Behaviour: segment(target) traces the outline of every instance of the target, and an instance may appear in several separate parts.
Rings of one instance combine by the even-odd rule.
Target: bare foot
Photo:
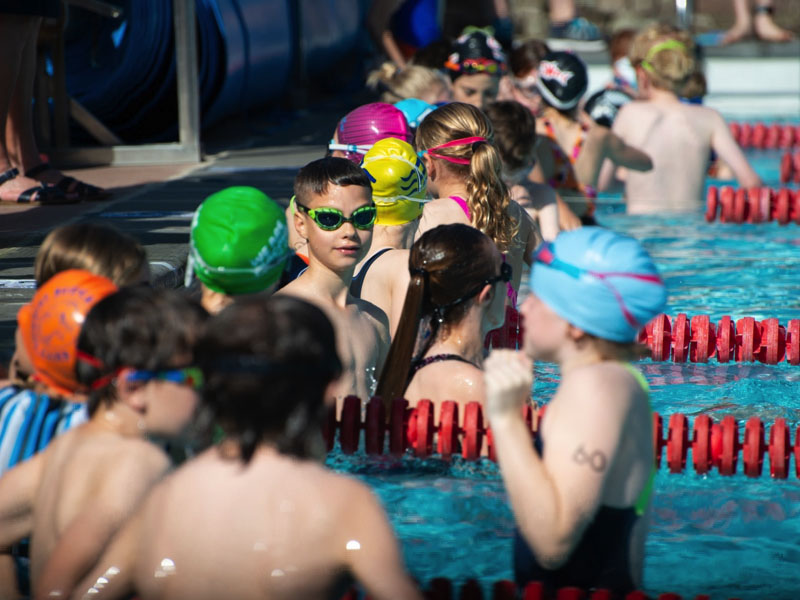
[[[21,193],[32,188],[40,187],[40,182],[30,178],[24,177],[20,175],[1,184],[0,185],[0,201],[5,202],[17,202]],[[32,195],[31,201],[38,201],[38,193]]]
[[[754,18],[754,27],[756,35],[759,39],[770,42],[787,42],[793,39],[794,35],[790,32],[776,25],[770,14],[765,13],[763,14],[756,14]]]
[[[738,42],[751,34],[751,25],[749,22],[737,23],[725,33],[721,41],[721,45],[726,45]]]

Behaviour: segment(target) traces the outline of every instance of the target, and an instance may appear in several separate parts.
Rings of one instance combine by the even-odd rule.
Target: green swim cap
[[[193,218],[190,236],[190,265],[201,282],[214,291],[230,295],[256,293],[264,290],[277,281],[280,277],[290,252],[288,245],[288,232],[283,210],[264,193],[252,187],[240,186],[227,188],[209,196],[197,209]]]

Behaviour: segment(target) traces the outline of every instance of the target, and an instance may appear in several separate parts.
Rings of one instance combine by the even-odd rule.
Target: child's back
[[[732,137],[721,115],[711,108],[681,103],[678,96],[696,69],[694,42],[689,34],[666,25],[657,25],[644,30],[634,40],[631,55],[643,100],[626,104],[620,111],[612,129],[624,142],[640,148],[652,158],[653,168],[650,172],[625,172],[628,213],[683,212],[697,211],[701,208],[705,175],[712,150],[731,167],[740,185],[744,187],[758,186],[761,182]],[[607,180],[612,167],[606,164],[601,180]]]
[[[320,465],[286,456],[269,449],[258,450],[245,468],[238,458],[223,458],[224,446],[209,450],[164,482],[149,499],[143,511],[141,533],[148,542],[138,547],[135,587],[143,598],[177,598],[214,599],[227,597],[245,600],[249,598],[321,598],[348,582],[346,554],[381,555],[387,548],[371,546],[372,528],[385,525],[374,520],[382,512],[363,484],[330,473]],[[213,540],[213,544],[198,543],[198,539]],[[164,577],[153,576],[159,569],[165,573]]]

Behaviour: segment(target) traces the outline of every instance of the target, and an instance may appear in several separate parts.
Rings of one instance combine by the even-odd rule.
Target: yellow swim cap
[[[427,201],[427,175],[425,167],[410,144],[397,138],[385,138],[375,143],[363,158],[361,165],[371,181],[373,196],[377,209],[376,225],[387,226],[409,223],[422,215],[423,204]]]

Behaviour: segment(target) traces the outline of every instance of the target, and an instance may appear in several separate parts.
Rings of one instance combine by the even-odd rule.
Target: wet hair
[[[438,336],[446,338],[450,327],[463,319],[486,281],[498,275],[497,250],[490,238],[473,228],[463,224],[440,225],[424,233],[411,248],[409,256],[409,269],[411,276],[398,327],[375,393],[387,402],[402,396],[406,388],[412,361],[423,356]]]
[[[647,57],[650,49],[658,44],[672,40],[679,42],[686,47],[686,51],[674,48],[665,48],[658,52],[647,61],[653,69],[646,71],[654,87],[680,94],[691,76],[697,69],[696,64],[695,45],[693,39],[689,33],[667,24],[657,24],[649,27],[640,32],[634,39],[630,51],[630,59],[633,66],[641,66]]]
[[[629,55],[632,43],[636,35],[636,31],[632,29],[623,29],[614,33],[609,40],[609,52],[612,63],[619,59]]]
[[[419,98],[427,93],[438,84],[445,87],[449,84],[439,72],[430,68],[416,65],[410,65],[401,70],[393,62],[385,62],[380,68],[370,73],[367,79],[367,86],[382,93],[379,101],[392,104],[408,98]]]
[[[202,332],[209,314],[196,302],[174,290],[162,289],[158,290],[143,286],[135,286],[121,289],[98,302],[87,315],[79,336],[77,345],[78,351],[93,358],[89,359],[79,357],[76,364],[76,375],[79,383],[90,390],[88,405],[89,415],[95,414],[102,401],[111,406],[117,398],[113,380],[120,369],[156,370],[188,366],[192,363],[194,345]]]
[[[694,99],[703,98],[707,93],[707,83],[706,78],[703,72],[699,70],[695,70],[689,77],[679,93],[680,96],[689,99]]]
[[[531,71],[535,72],[542,58],[551,51],[544,41],[537,39],[530,39],[515,46],[509,56],[509,66],[511,71],[515,77],[520,78],[527,76]]]
[[[501,101],[490,104],[486,110],[486,114],[490,120],[494,129],[494,141],[505,167],[509,170],[517,170],[530,165],[537,138],[536,133],[536,122],[532,114],[525,106],[515,101]]]
[[[132,237],[111,226],[92,223],[77,223],[57,227],[48,234],[37,253],[34,266],[36,285],[40,287],[55,274],[68,269],[81,269],[108,278],[118,286],[122,287],[140,282],[141,275],[147,264],[146,252],[139,242]]]
[[[430,68],[438,71],[444,69],[445,64],[453,50],[452,40],[443,38],[432,42],[416,51],[409,62],[412,65],[416,65]]]
[[[300,169],[295,179],[294,186],[294,193],[298,201],[302,204],[308,204],[310,195],[323,195],[327,193],[330,185],[344,187],[353,185],[367,188],[370,198],[372,193],[370,180],[364,171],[354,163],[344,158],[332,157],[326,157],[311,162]]]
[[[467,199],[473,225],[491,238],[503,253],[508,250],[516,233],[517,224],[508,211],[510,199],[509,192],[502,179],[502,161],[499,153],[493,142],[493,128],[485,114],[477,108],[468,104],[455,102],[442,106],[428,115],[418,128],[415,141],[417,151],[425,151],[457,139],[480,136],[488,141],[437,149],[436,153],[444,156],[470,160],[468,165],[456,164],[434,157],[438,164],[452,171],[466,181]]]
[[[321,426],[325,409],[324,394],[327,387],[341,372],[333,326],[321,309],[301,299],[279,295],[266,298],[250,298],[238,300],[210,320],[204,337],[200,340],[196,352],[197,362],[204,374],[203,404],[228,438],[238,444],[243,462],[248,463],[260,443],[273,444],[281,453],[302,458],[317,456],[324,451],[321,435]]]

